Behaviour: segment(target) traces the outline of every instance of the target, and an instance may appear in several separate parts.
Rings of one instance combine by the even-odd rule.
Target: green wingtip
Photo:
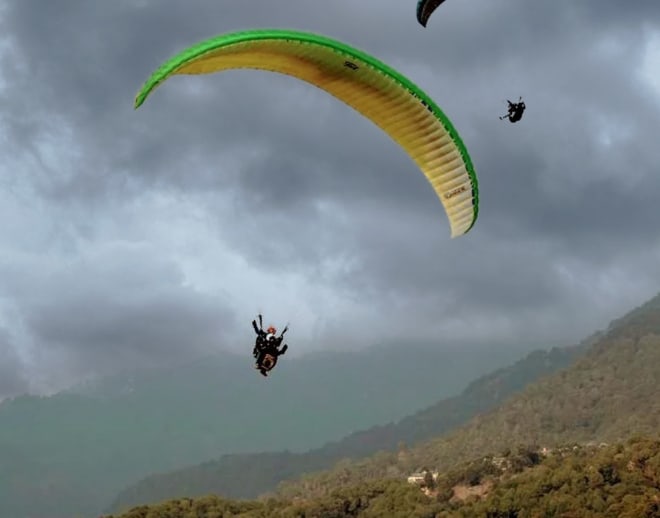
[[[146,99],[148,92],[147,93],[146,88],[146,84],[140,91],[136,97],[135,96],[134,105],[134,109],[136,110],[143,104]]]

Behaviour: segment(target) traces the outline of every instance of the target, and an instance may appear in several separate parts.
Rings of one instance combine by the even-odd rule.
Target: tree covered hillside
[[[660,310],[657,297],[616,323],[591,345],[587,353],[576,361],[573,366],[529,386],[521,393],[512,397],[496,410],[476,417],[466,425],[446,435],[398,452],[382,452],[368,459],[342,462],[331,471],[308,475],[299,480],[285,483],[280,488],[281,494],[289,497],[296,496],[324,495],[328,489],[361,481],[400,476],[422,465],[434,466],[444,471],[462,460],[481,456],[492,450],[502,450],[517,444],[533,444],[548,446],[569,442],[615,441],[637,434],[655,434],[660,428]]]
[[[477,414],[494,408],[506,398],[542,377],[570,365],[585,349],[584,345],[533,352],[512,365],[495,371],[472,382],[460,395],[443,400],[398,422],[370,428],[350,435],[339,441],[330,443],[306,453],[276,452],[224,456],[218,460],[172,472],[150,476],[123,491],[113,503],[111,510],[181,496],[198,496],[211,493],[231,498],[254,498],[267,491],[274,490],[282,480],[299,476],[306,472],[329,468],[336,462],[344,458],[360,458],[382,450],[396,449],[400,441],[410,444],[440,435],[464,423]]]
[[[613,445],[569,445],[551,450],[539,450],[524,448],[483,457],[436,476],[430,472],[420,484],[398,480],[379,480],[333,490],[327,495],[313,499],[273,499],[258,501],[232,501],[210,496],[194,499],[183,498],[153,505],[136,507],[123,514],[105,518],[340,518],[346,517],[377,518],[533,518],[543,516],[571,518],[657,518],[660,514],[660,440],[637,438]]]
[[[457,393],[476,377],[519,356],[515,348],[489,352],[485,346],[464,350],[438,344],[403,348],[384,347],[353,352],[326,352],[287,358],[267,380],[253,370],[249,343],[245,355],[219,354],[172,367],[138,371],[98,380],[49,397],[23,396],[0,403],[0,517],[42,516],[68,518],[77,514],[92,515],[103,511],[122,489],[155,472],[164,472],[193,465],[227,454],[290,449],[303,452],[357,430],[402,417],[440,399]],[[273,404],[272,394],[277,394],[277,403]]]

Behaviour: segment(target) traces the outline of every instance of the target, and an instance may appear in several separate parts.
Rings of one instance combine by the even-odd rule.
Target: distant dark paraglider
[[[261,314],[258,315],[259,323],[257,327],[257,322],[253,319],[252,324],[257,336],[253,350],[253,357],[256,359],[255,366],[265,378],[274,367],[277,363],[278,357],[286,353],[288,347],[287,343],[280,349],[284,334],[288,331],[288,326],[285,327],[280,336],[276,336],[277,331],[274,326],[269,326],[265,332],[263,328],[262,316]]]
[[[505,115],[500,117],[499,116],[500,120],[507,119],[512,123],[518,122],[522,117],[526,107],[520,96],[518,103],[513,103],[507,99],[508,107],[508,113]]]
[[[401,73],[369,55],[344,43],[316,34],[276,29],[257,29],[221,35],[189,47],[160,66],[148,79],[136,97],[135,108],[139,107],[156,88],[175,75],[223,73],[235,69],[250,68],[289,75],[318,87],[356,110],[382,129],[406,152],[425,176],[441,202],[448,217],[452,237],[463,235],[473,227],[478,215],[479,198],[477,177],[468,152],[452,123],[431,98]],[[221,94],[228,97],[241,93],[228,91]]]
[[[445,0],[419,0],[417,6],[417,19],[420,24],[425,28],[431,15]]]

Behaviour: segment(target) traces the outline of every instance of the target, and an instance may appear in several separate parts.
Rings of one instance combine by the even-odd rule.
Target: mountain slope
[[[616,322],[590,346],[587,353],[571,367],[531,385],[490,413],[476,417],[468,424],[444,437],[437,438],[400,453],[383,453],[362,461],[344,462],[331,471],[307,476],[300,480],[282,484],[281,493],[290,496],[325,494],[328,489],[364,480],[401,476],[423,465],[445,469],[464,459],[475,458],[490,451],[502,450],[521,444],[534,444],[548,446],[563,442],[612,441],[628,437],[632,434],[656,434],[660,428],[660,295]]]
[[[536,516],[558,516],[580,518],[655,518],[660,516],[660,440],[638,438],[624,444],[584,446],[575,445],[550,452],[524,450],[501,457],[488,456],[473,462],[464,463],[455,470],[427,481],[429,485],[422,490],[416,485],[400,480],[378,481],[335,490],[328,496],[306,501],[269,500],[236,502],[211,496],[194,500],[186,498],[133,509],[116,518],[166,517],[171,518],[214,518],[225,516],[245,518],[309,516],[378,518],[444,517],[473,517],[504,518]]]
[[[169,473],[150,476],[120,493],[111,509],[120,509],[143,503],[163,500],[180,496],[197,496],[212,493],[234,498],[253,498],[266,491],[274,490],[279,482],[306,472],[330,467],[339,460],[348,457],[359,458],[381,450],[394,449],[402,442],[413,443],[439,435],[460,425],[479,413],[495,407],[506,398],[541,377],[568,366],[583,352],[585,345],[534,352],[510,366],[500,369],[473,382],[458,396],[446,399],[397,422],[354,433],[341,440],[303,454],[285,452],[226,456],[216,461]]]
[[[431,345],[417,348],[380,348],[351,353],[316,353],[301,357],[285,357],[271,377],[264,379],[254,371],[249,353],[245,356],[226,354],[197,360],[176,367],[135,372],[90,383],[50,397],[24,396],[0,403],[0,517],[47,516],[54,518],[97,514],[121,489],[151,473],[176,469],[230,453],[290,448],[304,451],[361,428],[400,418],[442,397],[458,393],[471,380],[491,369],[491,365],[504,365],[520,354],[513,350],[490,352],[486,346],[467,350]],[[405,381],[416,378],[414,385]]]

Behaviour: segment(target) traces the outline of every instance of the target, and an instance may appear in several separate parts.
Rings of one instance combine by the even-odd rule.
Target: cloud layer
[[[415,22],[413,1],[375,0],[316,3],[307,1],[120,1],[26,0],[3,5],[0,47],[0,218],[0,396],[31,390],[53,390],[80,378],[222,348],[249,347],[251,317],[260,310],[276,323],[291,321],[292,352],[367,346],[380,341],[458,343],[472,342],[558,344],[577,340],[657,292],[660,286],[660,189],[658,131],[660,120],[660,4],[655,0],[630,3],[599,0],[530,3],[523,0],[445,2],[424,30]],[[471,153],[480,182],[481,212],[471,233],[452,241],[442,206],[408,157],[374,125],[326,94],[292,78],[254,71],[237,71],[213,76],[176,78],[159,88],[141,109],[133,112],[132,97],[157,65],[186,46],[216,34],[253,27],[285,27],[319,32],[355,45],[398,68],[432,96],[453,121]],[[519,125],[498,121],[507,100],[523,95],[529,109]]]

